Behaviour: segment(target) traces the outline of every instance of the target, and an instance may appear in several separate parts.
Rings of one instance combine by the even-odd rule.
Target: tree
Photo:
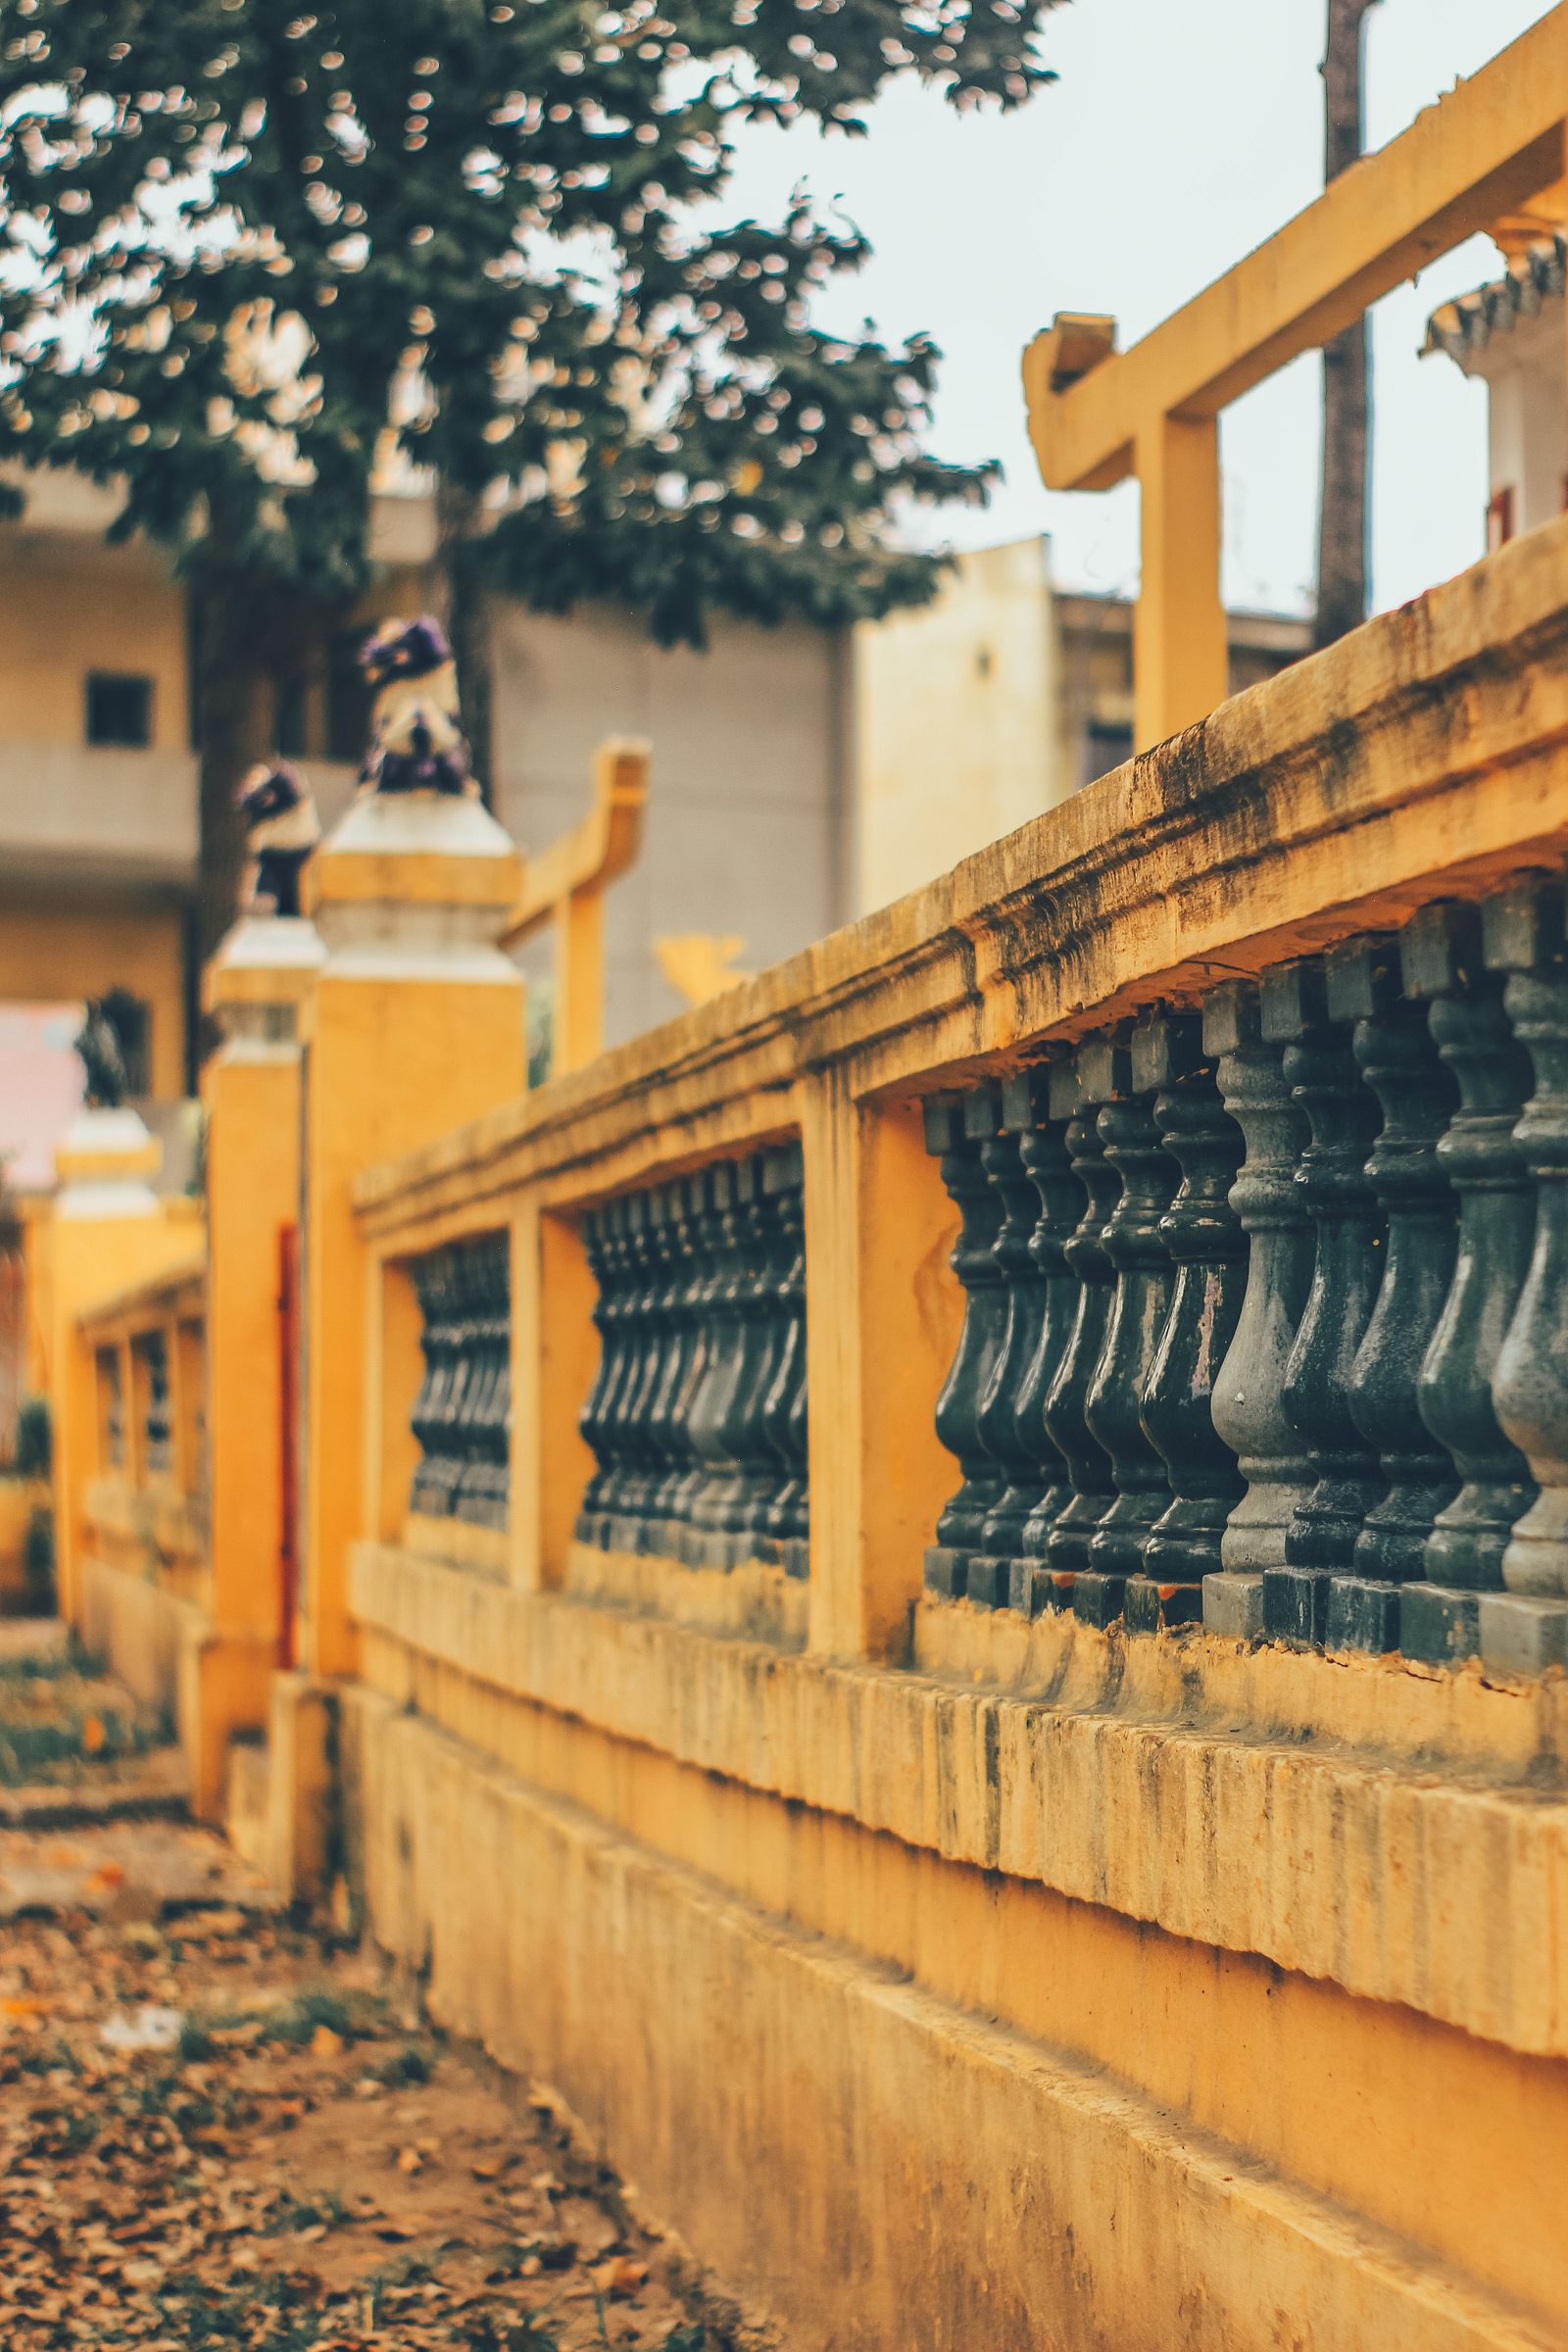
[[[1326,646],[1365,620],[1367,611],[1369,359],[1369,326],[1364,317],[1323,346],[1323,417],[1315,647]],[[1325,185],[1361,157],[1364,134],[1362,89],[1365,16],[1377,0],[1328,0],[1325,55],[1321,69],[1325,87]]]
[[[741,123],[808,120],[852,133],[890,77],[918,75],[959,105],[1017,106],[1049,75],[1037,53],[1043,0],[692,0],[662,14],[653,0],[343,0],[295,14],[289,0],[10,0],[0,78],[0,457],[28,467],[66,463],[123,489],[115,533],[144,532],[175,549],[196,609],[202,858],[200,941],[209,954],[232,913],[241,849],[232,804],[236,779],[270,749],[270,677],[366,583],[372,480],[415,466],[435,486],[442,588],[480,776],[491,770],[485,598],[499,582],[548,611],[611,593],[640,608],[660,642],[701,642],[710,612],[843,621],[929,596],[941,560],[901,547],[894,518],[906,499],[979,498],[993,468],[939,464],[923,452],[938,355],[924,335],[899,347],[815,326],[811,298],[867,248],[798,196],[783,222],[711,222]]]

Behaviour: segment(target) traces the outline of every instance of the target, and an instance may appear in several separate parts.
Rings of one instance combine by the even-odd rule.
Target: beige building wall
[[[1057,741],[1058,677],[1051,610],[1048,542],[1035,538],[964,555],[930,605],[855,630],[854,756],[856,776],[853,893],[857,912],[868,911],[911,891],[1060,799],[1077,781],[1061,774]]]
[[[683,1001],[658,967],[654,940],[696,932],[740,938],[734,968],[756,971],[800,950],[849,917],[846,892],[846,638],[806,624],[769,629],[716,622],[707,652],[653,647],[628,616],[600,608],[558,620],[510,605],[499,616],[496,672],[500,817],[523,849],[538,850],[587,812],[591,751],[606,734],[644,736],[652,742],[653,760],[643,854],[607,897],[607,1043],[614,1044],[685,1008]],[[529,971],[550,970],[550,942],[537,941],[523,958]]]
[[[708,653],[652,647],[630,615],[590,608],[559,620],[502,602],[497,612],[496,716],[500,815],[517,840],[540,850],[587,811],[593,748],[609,734],[648,736],[655,752],[644,856],[607,901],[607,1042],[612,1044],[685,1007],[656,959],[656,939],[699,932],[741,939],[737,968],[758,969],[799,950],[845,918],[846,641],[841,634],[799,625],[770,630],[717,623]],[[182,915],[197,853],[196,771],[190,749],[186,594],[155,549],[105,546],[114,496],[66,474],[29,479],[24,518],[0,525],[0,1000],[72,999],[122,982],[151,1003],[155,1091],[183,1089],[186,988],[182,977]],[[372,541],[379,570],[355,633],[388,612],[428,608],[422,568],[432,552],[427,500],[381,499]],[[152,681],[151,743],[144,749],[87,745],[86,683],[91,670],[137,674]],[[305,686],[305,768],[328,827],[352,797],[354,764],[330,760],[324,647]]]

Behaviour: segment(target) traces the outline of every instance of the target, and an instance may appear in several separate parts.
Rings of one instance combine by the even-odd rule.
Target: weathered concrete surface
[[[367,1639],[366,1673],[475,1744],[520,1760],[517,1726],[548,1711],[705,1774],[844,1817],[943,1858],[1007,1874],[1227,1951],[1255,1954],[1374,2000],[1397,2002],[1523,2052],[1568,2056],[1568,1802],[1559,1791],[1568,1683],[1494,1689],[1470,1678],[1228,1646],[1130,1641],[1058,1618],[1039,1621],[1035,1677],[1008,1691],[790,1655],[773,1648],[487,1584],[389,1547],[360,1545],[354,1558],[353,1600]]]
[[[937,1993],[882,1957],[808,1929],[635,1840],[360,1686],[342,1694],[351,1870],[380,1940],[427,1975],[428,2001],[441,2023],[479,2035],[505,2064],[547,2074],[648,2198],[730,2279],[783,2317],[799,2345],[1014,2352],[1025,2343],[1070,2352],[1224,2352],[1290,2344],[1298,2352],[1458,2352],[1458,2347],[1545,2347],[1562,2341],[1568,2291],[1555,2255],[1530,2268],[1530,2284],[1553,2291],[1553,2309],[1533,2312],[1446,2267],[1439,2249],[1378,2227],[1092,2063]],[[1192,2019],[1153,1975],[1145,1979],[1143,2034],[1174,2045]],[[982,1883],[981,1909],[960,1905],[949,1943],[960,1945],[1003,1892]],[[946,1881],[931,1881],[921,1912],[940,1938]],[[1243,2041],[1235,2054],[1249,2073],[1278,2054]],[[1047,1974],[1060,1953],[1037,1937],[1030,1969]],[[1514,2244],[1529,2243],[1532,2220],[1513,2212]],[[1352,2082],[1341,2128],[1362,2110]]]

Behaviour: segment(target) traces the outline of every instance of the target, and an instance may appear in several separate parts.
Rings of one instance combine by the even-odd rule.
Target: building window
[[[276,751],[280,757],[291,760],[305,757],[308,751],[307,734],[308,717],[307,683],[303,676],[297,674],[280,681],[276,687],[274,733]]]
[[[89,745],[145,749],[151,742],[153,680],[143,675],[90,672],[86,678],[85,738]]]
[[[1133,757],[1133,731],[1130,725],[1091,719],[1085,729],[1082,783],[1088,785]]]

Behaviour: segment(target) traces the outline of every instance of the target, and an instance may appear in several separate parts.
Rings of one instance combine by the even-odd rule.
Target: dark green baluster
[[[1313,1483],[1309,1461],[1284,1407],[1286,1369],[1308,1293],[1313,1259],[1312,1226],[1295,1177],[1310,1132],[1283,1070],[1283,1048],[1263,1035],[1259,992],[1252,982],[1233,980],[1212,991],[1203,1009],[1203,1050],[1217,1056],[1216,1075],[1223,1102],[1245,1136],[1246,1157],[1228,1198],[1249,1242],[1246,1289],[1235,1333],[1215,1379],[1211,1407],[1214,1430],[1235,1455],[1247,1492],[1231,1512],[1220,1540],[1219,1571],[1204,1578],[1203,1618],[1208,1631],[1248,1639],[1262,1632],[1262,1572],[1285,1565],[1285,1529]]]
[[[1222,1534],[1244,1489],[1234,1454],[1216,1431],[1211,1408],[1215,1380],[1237,1327],[1247,1277],[1247,1241],[1228,1200],[1245,1150],[1241,1130],[1225,1110],[1197,1012],[1151,1017],[1134,1029],[1133,1081],[1139,1091],[1154,1090],[1153,1117],[1160,1138],[1181,1172],[1181,1182],[1158,1228],[1175,1269],[1169,1308],[1144,1392],[1142,1417],[1146,1432],[1164,1459],[1174,1499],[1149,1535],[1142,1573],[1129,1581],[1123,1605],[1128,1629],[1143,1632],[1192,1622],[1202,1615],[1202,1579],[1219,1568]]]
[[[1048,1606],[1070,1607],[1074,1576],[1087,1567],[1089,1541],[1114,1494],[1109,1458],[1086,1422],[1087,1397],[1103,1347],[1114,1276],[1103,1244],[1103,1230],[1120,1190],[1106,1159],[1099,1129],[1100,1103],[1084,1095],[1077,1061],[1052,1065],[1049,1100],[1054,1117],[1064,1119],[1070,1166],[1086,1197],[1080,1221],[1064,1245],[1064,1256],[1078,1290],[1066,1349],[1046,1396],[1045,1415],[1048,1432],[1068,1466],[1068,1498],[1052,1520],[1047,1537],[1047,1577],[1036,1582]]]
[[[160,1330],[149,1334],[144,1344],[147,1372],[147,1397],[144,1415],[144,1462],[149,1474],[160,1475],[168,1473],[172,1465],[172,1435],[166,1338]]]
[[[769,1557],[777,1557],[788,1575],[805,1578],[808,1563],[808,1396],[804,1195],[804,1164],[801,1146],[797,1143],[769,1155],[763,1179],[776,1194],[780,1226],[790,1250],[781,1287],[786,1323],[762,1413],[769,1443],[783,1467],[783,1475],[757,1525]]]
[[[674,1236],[679,1265],[679,1281],[672,1319],[674,1336],[666,1390],[660,1400],[656,1415],[662,1455],[667,1466],[650,1501],[651,1543],[665,1557],[680,1558],[686,1526],[687,1483],[696,1473],[690,1443],[690,1405],[705,1372],[707,1337],[705,1301],[719,1232],[712,1204],[710,1172],[704,1169],[679,1181]]]
[[[1527,1464],[1497,1424],[1491,1387],[1528,1267],[1535,1225],[1534,1186],[1514,1132],[1532,1084],[1529,1056],[1514,1037],[1503,1004],[1504,978],[1484,965],[1479,910],[1444,902],[1418,911],[1400,936],[1401,966],[1406,995],[1428,1004],[1431,1035],[1459,1088],[1459,1105],[1437,1152],[1458,1200],[1458,1247],[1453,1278],[1419,1378],[1418,1402],[1425,1425],[1448,1450],[1463,1481],[1458,1495],[1438,1513],[1423,1555],[1427,1582],[1410,1582],[1400,1596],[1399,1647],[1407,1654],[1436,1663],[1460,1659],[1479,1650],[1479,1595],[1502,1589],[1502,1558],[1513,1525],[1536,1494]]]
[[[1001,1468],[1005,1484],[983,1521],[979,1544],[968,1562],[965,1590],[969,1597],[984,1606],[1004,1606],[1009,1601],[1012,1558],[1021,1546],[1024,1528],[1045,1493],[1033,1434],[1019,1426],[1019,1400],[1038,1350],[1044,1304],[1044,1284],[1030,1248],[1039,1213],[1039,1198],[1023,1165],[1020,1139],[1004,1119],[1002,1088],[988,1085],[972,1101],[971,1119],[986,1122],[980,1156],[1003,1206],[994,1252],[1004,1289],[1004,1328],[996,1359],[980,1402],[977,1425],[982,1444]]]
[[[669,1419],[674,1462],[672,1481],[664,1481],[655,1501],[665,1529],[670,1556],[683,1559],[696,1539],[690,1516],[708,1476],[694,1438],[700,1401],[710,1377],[718,1328],[711,1308],[714,1298],[724,1284],[726,1272],[725,1209],[729,1177],[726,1163],[719,1163],[689,1179],[687,1205],[692,1253],[691,1274],[683,1292],[682,1320],[690,1324],[685,1362]],[[726,1191],[723,1203],[719,1197],[720,1178]]]
[[[679,1230],[681,1200],[678,1184],[655,1186],[646,1195],[650,1266],[643,1331],[641,1367],[628,1421],[635,1446],[636,1468],[630,1505],[636,1519],[636,1550],[657,1553],[663,1534],[659,1502],[670,1460],[656,1412],[679,1343],[679,1301],[683,1277]]]
[[[610,1548],[622,1551],[635,1550],[640,1543],[645,1496],[642,1417],[646,1409],[645,1384],[649,1367],[652,1310],[661,1272],[659,1243],[651,1227],[649,1195],[639,1192],[624,1200],[628,1292],[625,1307],[625,1360],[615,1401],[614,1434],[616,1465],[612,1518],[609,1533]]]
[[[694,1294],[697,1280],[696,1228],[705,1196],[701,1177],[678,1180],[667,1189],[666,1229],[667,1265],[661,1309],[665,1338],[646,1422],[652,1458],[651,1483],[645,1503],[643,1541],[645,1549],[665,1557],[672,1551],[671,1501],[688,1462],[679,1416],[679,1401],[690,1365],[694,1337]]]
[[[1101,1040],[1081,1048],[1077,1061],[1085,1095],[1102,1102],[1098,1122],[1107,1160],[1120,1185],[1120,1195],[1102,1239],[1115,1276],[1102,1351],[1090,1385],[1086,1406],[1087,1424],[1109,1457],[1115,1494],[1089,1542],[1088,1570],[1078,1576],[1073,1591],[1073,1611],[1088,1622],[1104,1627],[1121,1615],[1127,1578],[1140,1571],[1150,1532],[1173,1499],[1165,1465],[1142,1423],[1144,1396],[1170,1305],[1175,1275],[1159,1224],[1171,1201],[1179,1172],[1154,1128],[1151,1093],[1136,1088],[1129,1048]]]
[[[586,1211],[580,1224],[583,1250],[596,1292],[592,1317],[600,1342],[600,1355],[595,1377],[578,1417],[578,1432],[595,1457],[595,1468],[585,1485],[574,1529],[576,1541],[590,1544],[598,1543],[600,1499],[608,1459],[604,1445],[605,1404],[613,1368],[612,1338],[613,1318],[610,1250],[605,1211],[596,1208]]]
[[[504,1234],[493,1244],[493,1340],[497,1368],[490,1414],[490,1446],[492,1465],[490,1487],[491,1524],[504,1531],[510,1522],[512,1410],[511,1405],[512,1338],[511,1265],[512,1251],[510,1236]]]
[[[474,1482],[474,1508],[480,1523],[499,1530],[506,1527],[510,1461],[510,1241],[506,1235],[489,1238],[483,1248],[485,1301],[484,1347],[487,1363],[483,1412],[479,1435],[480,1457]]]
[[[732,1372],[719,1416],[719,1438],[731,1467],[709,1498],[710,1559],[711,1565],[729,1568],[753,1556],[748,1532],[752,1510],[767,1484],[768,1451],[761,1411],[771,1368],[783,1246],[773,1195],[763,1186],[764,1156],[759,1152],[737,1165],[739,1267],[737,1279],[738,1336]]]
[[[964,1592],[969,1553],[978,1550],[987,1514],[1001,1497],[1004,1482],[978,1432],[980,1404],[1003,1343],[1006,1298],[994,1250],[1003,1216],[1003,1203],[982,1162],[980,1149],[987,1111],[978,1111],[979,1132],[971,1132],[966,1103],[932,1102],[924,1109],[926,1150],[940,1155],[942,1181],[960,1215],[960,1232],[950,1262],[965,1294],[964,1319],[956,1355],[936,1405],[935,1423],[938,1440],[957,1459],[961,1484],[938,1519],[935,1543],[926,1548],[923,1577],[928,1590],[956,1598]]]
[[[444,1376],[443,1327],[441,1319],[442,1272],[446,1251],[431,1251],[413,1262],[411,1273],[420,1316],[419,1341],[423,1362],[421,1382],[410,1410],[410,1427],[420,1451],[412,1480],[409,1501],[411,1514],[428,1514],[427,1486],[436,1451],[437,1414],[440,1385]]]
[[[712,1171],[712,1198],[720,1240],[712,1276],[706,1287],[703,1307],[708,1339],[704,1375],[691,1402],[687,1435],[695,1471],[686,1491],[682,1557],[693,1566],[727,1565],[727,1546],[712,1542],[715,1506],[735,1466],[726,1446],[726,1432],[741,1348],[742,1299],[748,1276],[745,1231],[748,1200],[742,1163],[721,1162]]]
[[[1568,1662],[1568,953],[1565,949],[1563,893],[1557,884],[1532,878],[1501,894],[1484,907],[1484,939],[1488,965],[1508,972],[1504,1002],[1514,1033],[1529,1053],[1535,1084],[1515,1134],[1536,1183],[1536,1227],[1530,1266],[1496,1367],[1493,1396],[1501,1428],[1525,1456],[1540,1492],[1513,1529],[1502,1558],[1504,1593],[1483,1595],[1479,1611],[1482,1653],[1489,1665],[1526,1673]]]
[[[122,1470],[125,1466],[125,1422],[120,1352],[118,1348],[101,1351],[99,1361],[107,1364],[108,1397],[106,1413],[106,1435],[110,1467]]]
[[[1056,1593],[1046,1557],[1050,1531],[1073,1495],[1070,1468],[1046,1424],[1046,1401],[1066,1354],[1078,1306],[1078,1283],[1067,1263],[1065,1250],[1087,1203],[1083,1185],[1073,1173],[1065,1118],[1052,1114],[1053,1069],[1044,1065],[1009,1080],[1004,1090],[1004,1111],[1008,1128],[1018,1136],[1021,1164],[1036,1194],[1037,1213],[1028,1247],[1039,1278],[1039,1312],[1033,1353],[1015,1394],[1014,1414],[1018,1442],[1031,1453],[1038,1493],[1020,1532],[1010,1568],[1009,1605],[1030,1617],[1054,1604]]]
[[[1456,1204],[1436,1149],[1457,1103],[1456,1083],[1438,1055],[1424,1008],[1403,996],[1397,943],[1360,943],[1334,951],[1328,959],[1330,1014],[1356,1020],[1353,1053],[1384,1116],[1365,1170],[1388,1224],[1384,1273],[1351,1376],[1349,1407],[1378,1459],[1388,1490],[1369,1512],[1355,1545],[1352,1576],[1330,1582],[1325,1638],[1331,1647],[1386,1651],[1398,1646],[1399,1587],[1424,1574],[1425,1547],[1438,1512],[1456,1495],[1459,1482],[1450,1457],[1433,1437],[1420,1414],[1416,1386],[1452,1279],[1456,1243]]]
[[[461,1465],[457,1456],[457,1433],[468,1372],[464,1344],[465,1292],[460,1252],[453,1247],[432,1253],[431,1292],[434,1313],[426,1334],[432,1375],[425,1414],[426,1446],[415,1484],[413,1507],[424,1516],[439,1517],[448,1515]]]
[[[616,1548],[620,1499],[628,1468],[622,1436],[628,1392],[636,1369],[636,1320],[639,1302],[639,1265],[637,1237],[632,1232],[630,1199],[623,1198],[609,1202],[604,1211],[613,1255],[615,1291],[614,1317],[614,1363],[602,1416],[608,1466],[601,1491],[602,1517],[598,1539],[605,1549]]]
[[[488,1313],[482,1246],[468,1243],[459,1245],[458,1255],[464,1278],[466,1314],[462,1344],[468,1370],[456,1436],[457,1472],[447,1507],[453,1516],[469,1523],[477,1523],[476,1507],[483,1450],[483,1437],[492,1370],[489,1348],[486,1344]]]
[[[1264,1628],[1270,1637],[1306,1644],[1320,1644],[1325,1629],[1328,1579],[1349,1571],[1364,1518],[1385,1492],[1381,1470],[1350,1410],[1349,1392],[1355,1357],[1377,1296],[1386,1245],[1384,1216],[1366,1179],[1365,1164],[1380,1123],[1379,1108],[1354,1060],[1348,1027],[1330,1018],[1322,961],[1311,957],[1264,972],[1261,997],[1263,1036],[1284,1046],[1283,1071],[1310,1133],[1296,1179],[1313,1225],[1314,1255],[1307,1299],[1286,1371],[1285,1410],[1312,1465],[1312,1487],[1294,1511],[1285,1537],[1286,1567],[1264,1570]]]

